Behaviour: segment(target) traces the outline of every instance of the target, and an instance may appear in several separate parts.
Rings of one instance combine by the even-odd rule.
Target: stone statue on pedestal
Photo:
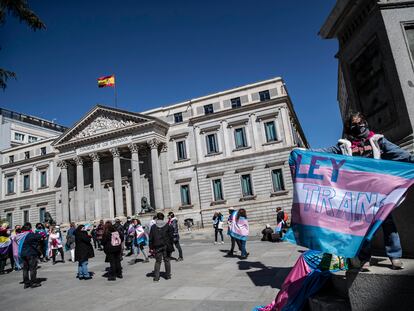
[[[44,221],[50,225],[55,225],[56,223],[52,217],[49,212],[45,212]]]
[[[152,207],[148,202],[147,198],[144,195],[141,200],[141,210],[140,214],[155,212],[155,208]]]

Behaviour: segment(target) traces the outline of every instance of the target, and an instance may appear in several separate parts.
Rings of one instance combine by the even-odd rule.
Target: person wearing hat
[[[236,242],[240,251],[241,251],[241,244],[239,240],[237,240],[230,235],[230,228],[232,221],[232,215],[235,211],[234,208],[231,207],[227,210],[229,211],[229,215],[227,220],[228,228],[227,235],[230,236],[231,240],[231,247],[228,253],[226,254],[229,256],[233,256],[235,246]]]

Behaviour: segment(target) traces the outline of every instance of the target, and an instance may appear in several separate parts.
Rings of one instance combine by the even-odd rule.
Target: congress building
[[[182,225],[184,219],[191,218],[197,226],[210,225],[213,213],[220,210],[225,216],[229,207],[246,209],[248,217],[252,223],[274,223],[276,206],[290,210],[292,199],[292,185],[288,163],[288,157],[291,150],[297,146],[308,147],[307,142],[282,79],[274,78],[183,102],[139,113],[98,105],[94,107],[69,129],[29,116],[16,120],[23,124],[27,118],[38,120],[34,127],[25,130],[41,133],[43,129],[48,134],[33,141],[5,147],[1,152],[0,218],[7,219],[13,226],[28,221],[33,223],[44,221],[45,213],[49,212],[58,223],[66,224],[70,221],[85,222],[137,215],[143,208],[166,212],[174,211]],[[17,133],[10,131],[0,135],[14,137]],[[48,123],[52,129],[43,125]]]

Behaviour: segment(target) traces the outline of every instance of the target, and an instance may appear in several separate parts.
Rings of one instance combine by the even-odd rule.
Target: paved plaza
[[[248,241],[247,248],[250,254],[247,260],[241,260],[237,257],[225,257],[229,246],[229,240],[225,239],[225,244],[214,245],[210,240],[183,239],[182,244],[184,255],[184,262],[172,262],[172,279],[165,280],[162,274],[159,283],[153,283],[151,272],[155,261],[134,263],[132,257],[124,257],[122,263],[124,271],[124,278],[110,283],[102,276],[108,264],[104,263],[104,253],[96,250],[96,257],[89,261],[89,269],[95,273],[94,278],[88,281],[80,281],[75,278],[78,265],[68,261],[54,265],[50,263],[41,263],[37,277],[46,279],[39,288],[23,289],[21,271],[0,276],[1,284],[0,298],[2,302],[2,309],[10,311],[15,310],[101,310],[167,310],[251,310],[254,306],[269,303],[275,296],[288,272],[300,254],[300,248],[287,243],[260,242],[256,236],[253,241]]]

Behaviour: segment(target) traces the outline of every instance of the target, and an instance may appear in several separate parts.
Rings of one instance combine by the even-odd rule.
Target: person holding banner
[[[338,144],[331,147],[318,149],[313,149],[313,151],[364,157],[369,158],[389,160],[414,163],[414,156],[387,140],[383,135],[377,134],[370,130],[367,120],[362,113],[357,112],[351,114],[344,123],[344,129],[345,139],[339,139]],[[403,264],[400,259],[402,256],[402,250],[398,232],[391,213],[382,224],[384,236],[385,251],[392,264],[392,269],[403,269]],[[358,256],[361,263],[362,270],[368,270],[370,265],[371,251],[370,242],[365,242]]]

